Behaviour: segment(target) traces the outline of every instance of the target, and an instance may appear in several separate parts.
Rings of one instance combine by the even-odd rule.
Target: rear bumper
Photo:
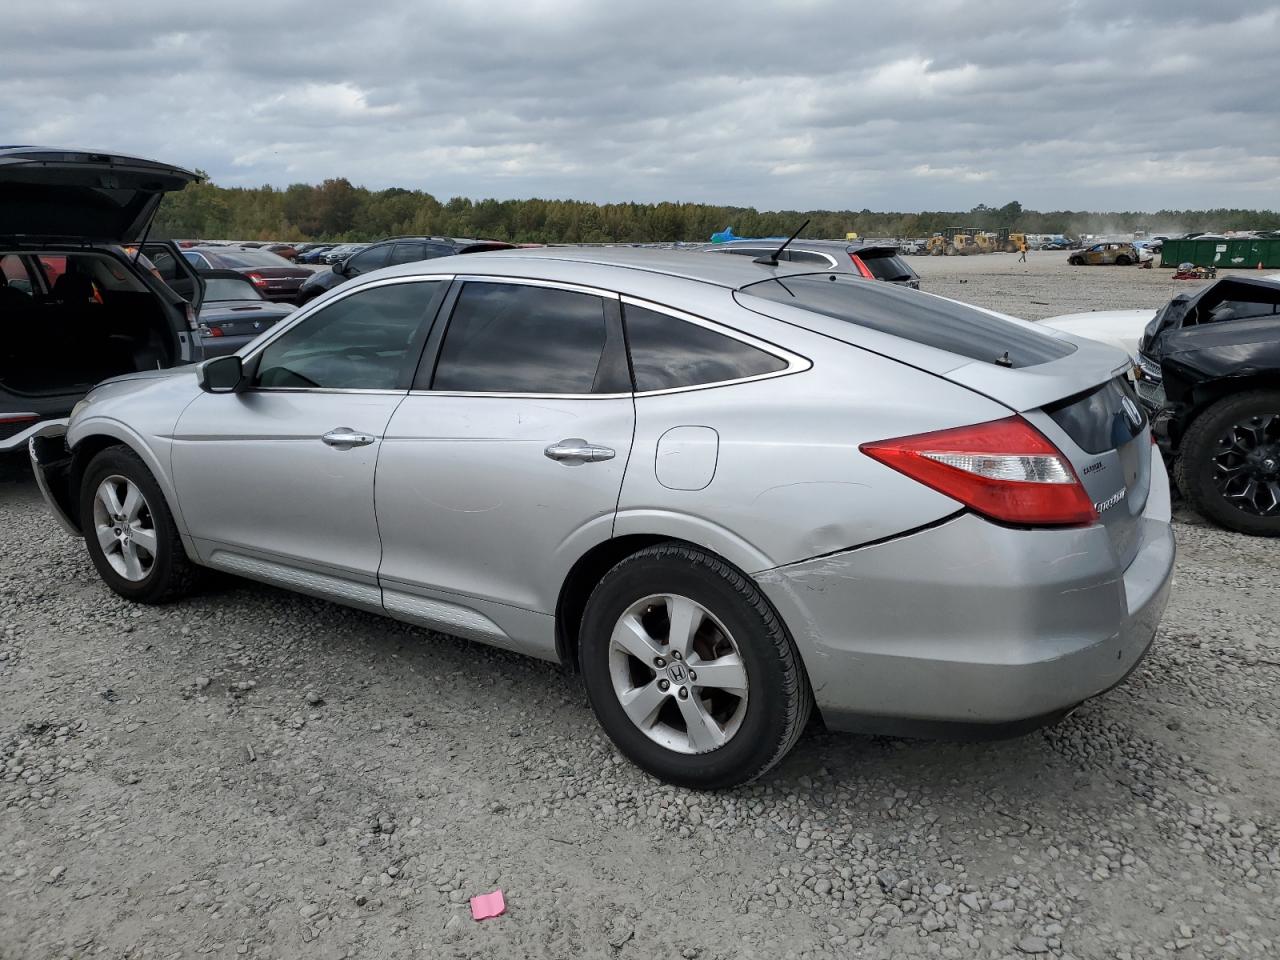
[[[31,438],[52,435],[60,436],[65,434],[68,422],[67,418],[52,419],[42,420],[26,428],[0,440],[0,453],[15,452],[27,448]]]
[[[1143,519],[1140,547],[1129,567],[1121,569],[1104,529],[1018,530],[1001,527],[969,514],[888,542],[767,571],[755,577],[792,631],[808,669],[817,703],[830,728],[907,734],[959,724],[990,728],[1053,718],[1122,681],[1148,650],[1167,601],[1175,553],[1166,474],[1159,455],[1153,452],[1152,489]]]

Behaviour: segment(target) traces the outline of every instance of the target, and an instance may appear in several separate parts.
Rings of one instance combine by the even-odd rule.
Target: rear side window
[[[821,267],[831,267],[832,265],[829,258],[821,254],[811,252],[794,250],[784,251],[783,257],[791,262],[811,264]]]
[[[724,382],[777,372],[786,368],[786,361],[748,344],[668,314],[626,303],[624,316],[636,390],[642,392]]]
[[[424,243],[398,243],[393,246],[388,265],[395,265],[419,261],[426,258],[425,247]]]
[[[871,283],[844,275],[831,273],[770,279],[743,287],[739,293],[799,308],[980,361],[1019,368],[1040,364],[1070,355],[1076,348],[1069,342],[1022,327],[963,304],[956,303],[886,283]]]
[[[462,289],[445,333],[431,388],[437,391],[548,394],[584,394],[620,391],[614,364],[604,362],[609,337],[604,300],[595,295],[538,286],[492,282],[468,282]]]

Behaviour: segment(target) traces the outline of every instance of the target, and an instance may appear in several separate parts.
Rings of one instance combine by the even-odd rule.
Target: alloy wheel
[[[115,572],[128,581],[139,582],[147,577],[155,563],[158,546],[158,538],[150,508],[141,490],[134,482],[120,475],[112,475],[104,479],[98,486],[93,503],[93,522],[98,544],[105,558]]]
[[[748,678],[738,645],[728,630],[706,607],[686,597],[672,594],[650,595],[631,604],[617,620],[609,643],[609,666],[614,692],[630,721],[653,742],[678,753],[697,754],[723,747],[738,732],[747,708]]]
[[[1280,516],[1280,413],[1266,413],[1248,417],[1232,425],[1218,438],[1211,460],[1213,483],[1224,500],[1243,512],[1262,517]]]

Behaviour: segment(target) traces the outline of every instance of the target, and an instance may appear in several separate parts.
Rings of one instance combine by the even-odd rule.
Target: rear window
[[[1068,342],[1024,328],[971,307],[889,284],[873,283],[845,275],[827,273],[769,279],[742,287],[741,293],[792,306],[973,359],[1017,368],[1036,365],[1069,356],[1076,348]]]
[[[288,261],[271,252],[257,249],[218,251],[210,256],[219,263],[234,268],[259,267],[283,267],[293,266]]]
[[[1072,439],[1084,452],[1098,454],[1122,447],[1140,434],[1147,422],[1136,394],[1125,378],[1119,377],[1085,394],[1070,397],[1045,407],[1045,411]]]
[[[860,254],[860,259],[876,279],[884,281],[896,281],[912,279],[914,275],[905,262],[898,255],[884,255]]]

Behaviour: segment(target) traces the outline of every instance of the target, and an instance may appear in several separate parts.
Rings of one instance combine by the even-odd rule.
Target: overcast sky
[[[397,185],[426,189],[439,197],[556,197],[604,201],[701,201],[778,208],[961,209],[1016,200],[1038,209],[1139,209],[1280,205],[1280,2],[951,0],[743,2],[584,0],[370,0],[268,0],[157,4],[33,0],[6,4],[0,16],[0,142],[94,147],[130,152],[205,170],[221,185],[282,184],[341,176],[374,189]]]

